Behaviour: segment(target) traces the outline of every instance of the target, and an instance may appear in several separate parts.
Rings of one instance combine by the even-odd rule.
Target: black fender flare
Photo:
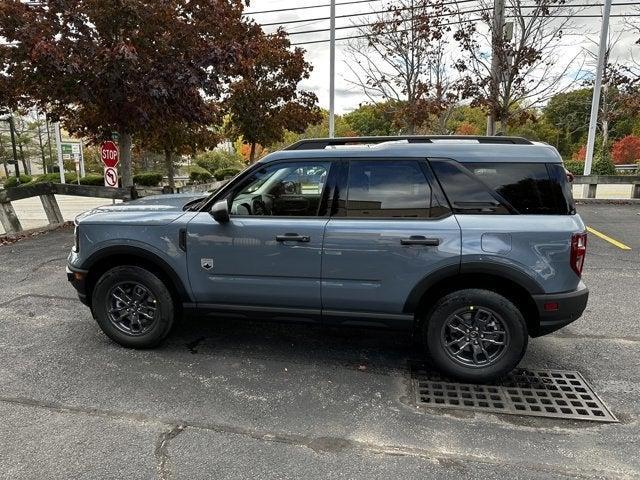
[[[416,284],[408,296],[403,309],[403,313],[415,313],[424,294],[432,287],[442,281],[449,280],[454,280],[457,275],[461,277],[465,275],[474,274],[482,275],[483,274],[502,278],[519,286],[525,290],[531,295],[543,294],[545,292],[541,285],[533,278],[515,266],[503,263],[487,261],[468,261],[460,264],[444,266],[426,276]]]
[[[181,278],[169,264],[162,258],[158,255],[143,248],[130,245],[117,245],[106,247],[95,252],[88,257],[83,263],[81,268],[90,274],[92,266],[106,258],[124,256],[130,256],[140,258],[154,265],[169,278],[173,285],[182,302],[191,302],[191,297],[189,292]]]

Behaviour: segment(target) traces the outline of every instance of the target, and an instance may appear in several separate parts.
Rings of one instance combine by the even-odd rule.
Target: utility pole
[[[589,175],[591,172],[595,143],[598,115],[599,110],[604,66],[607,55],[607,43],[610,14],[612,0],[605,0],[599,43],[599,49],[594,87],[591,108],[590,121],[588,133],[587,149],[586,153],[584,169],[584,175]],[[587,196],[588,189],[589,185],[584,185],[583,197]]]
[[[501,51],[504,47],[505,9],[505,0],[494,0],[493,22],[492,29],[492,48],[491,77],[490,90],[489,90],[491,105],[499,100],[499,86],[502,76]],[[486,136],[494,136],[496,132],[496,120],[493,111],[490,111],[487,117],[487,123]]]
[[[336,14],[335,10],[336,0],[331,0],[330,5],[330,88],[329,111],[329,137],[334,139],[335,133],[335,18]]]

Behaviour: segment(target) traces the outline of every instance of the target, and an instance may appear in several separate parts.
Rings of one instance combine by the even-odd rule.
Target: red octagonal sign
[[[101,149],[101,160],[105,166],[113,168],[117,166],[119,162],[119,151],[117,146],[114,142],[110,141],[102,142]]]

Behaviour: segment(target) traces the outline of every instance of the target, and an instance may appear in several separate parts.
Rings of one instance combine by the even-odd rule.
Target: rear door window
[[[348,192],[346,206],[346,216],[358,218],[425,218],[440,216],[446,212],[436,199],[419,162],[410,160],[352,160],[349,167],[348,182]]]

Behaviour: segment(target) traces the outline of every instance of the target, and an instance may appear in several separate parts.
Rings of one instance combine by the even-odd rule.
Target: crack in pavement
[[[158,462],[158,476],[159,480],[170,480],[172,476],[171,474],[169,448],[169,442],[185,430],[185,426],[181,424],[176,424],[169,430],[161,432],[156,442],[155,452],[155,456]]]
[[[48,264],[58,261],[66,260],[68,256],[62,256],[60,257],[56,257],[39,263],[30,269],[24,277],[15,283],[22,283],[31,278],[31,276],[35,273],[41,268]]]
[[[610,477],[618,479],[627,478],[634,478],[635,474],[630,474],[623,471],[610,469],[606,470],[591,468],[587,471],[571,467],[519,461],[514,461],[477,454],[466,454],[437,451],[416,447],[381,444],[337,437],[315,437],[300,434],[262,431],[234,425],[179,420],[163,417],[155,417],[145,414],[106,410],[94,407],[70,406],[54,402],[21,397],[12,397],[0,396],[0,402],[15,405],[46,409],[60,413],[87,415],[114,420],[127,420],[142,423],[152,423],[164,425],[170,428],[161,433],[156,440],[155,455],[158,462],[158,471],[160,480],[169,480],[171,476],[168,448],[170,441],[188,428],[201,430],[224,435],[236,435],[260,441],[279,443],[291,446],[308,448],[317,453],[330,453],[337,454],[349,452],[395,456],[417,457],[436,463],[443,467],[463,466],[471,462],[488,466],[509,466],[527,469],[537,472],[588,479]]]

